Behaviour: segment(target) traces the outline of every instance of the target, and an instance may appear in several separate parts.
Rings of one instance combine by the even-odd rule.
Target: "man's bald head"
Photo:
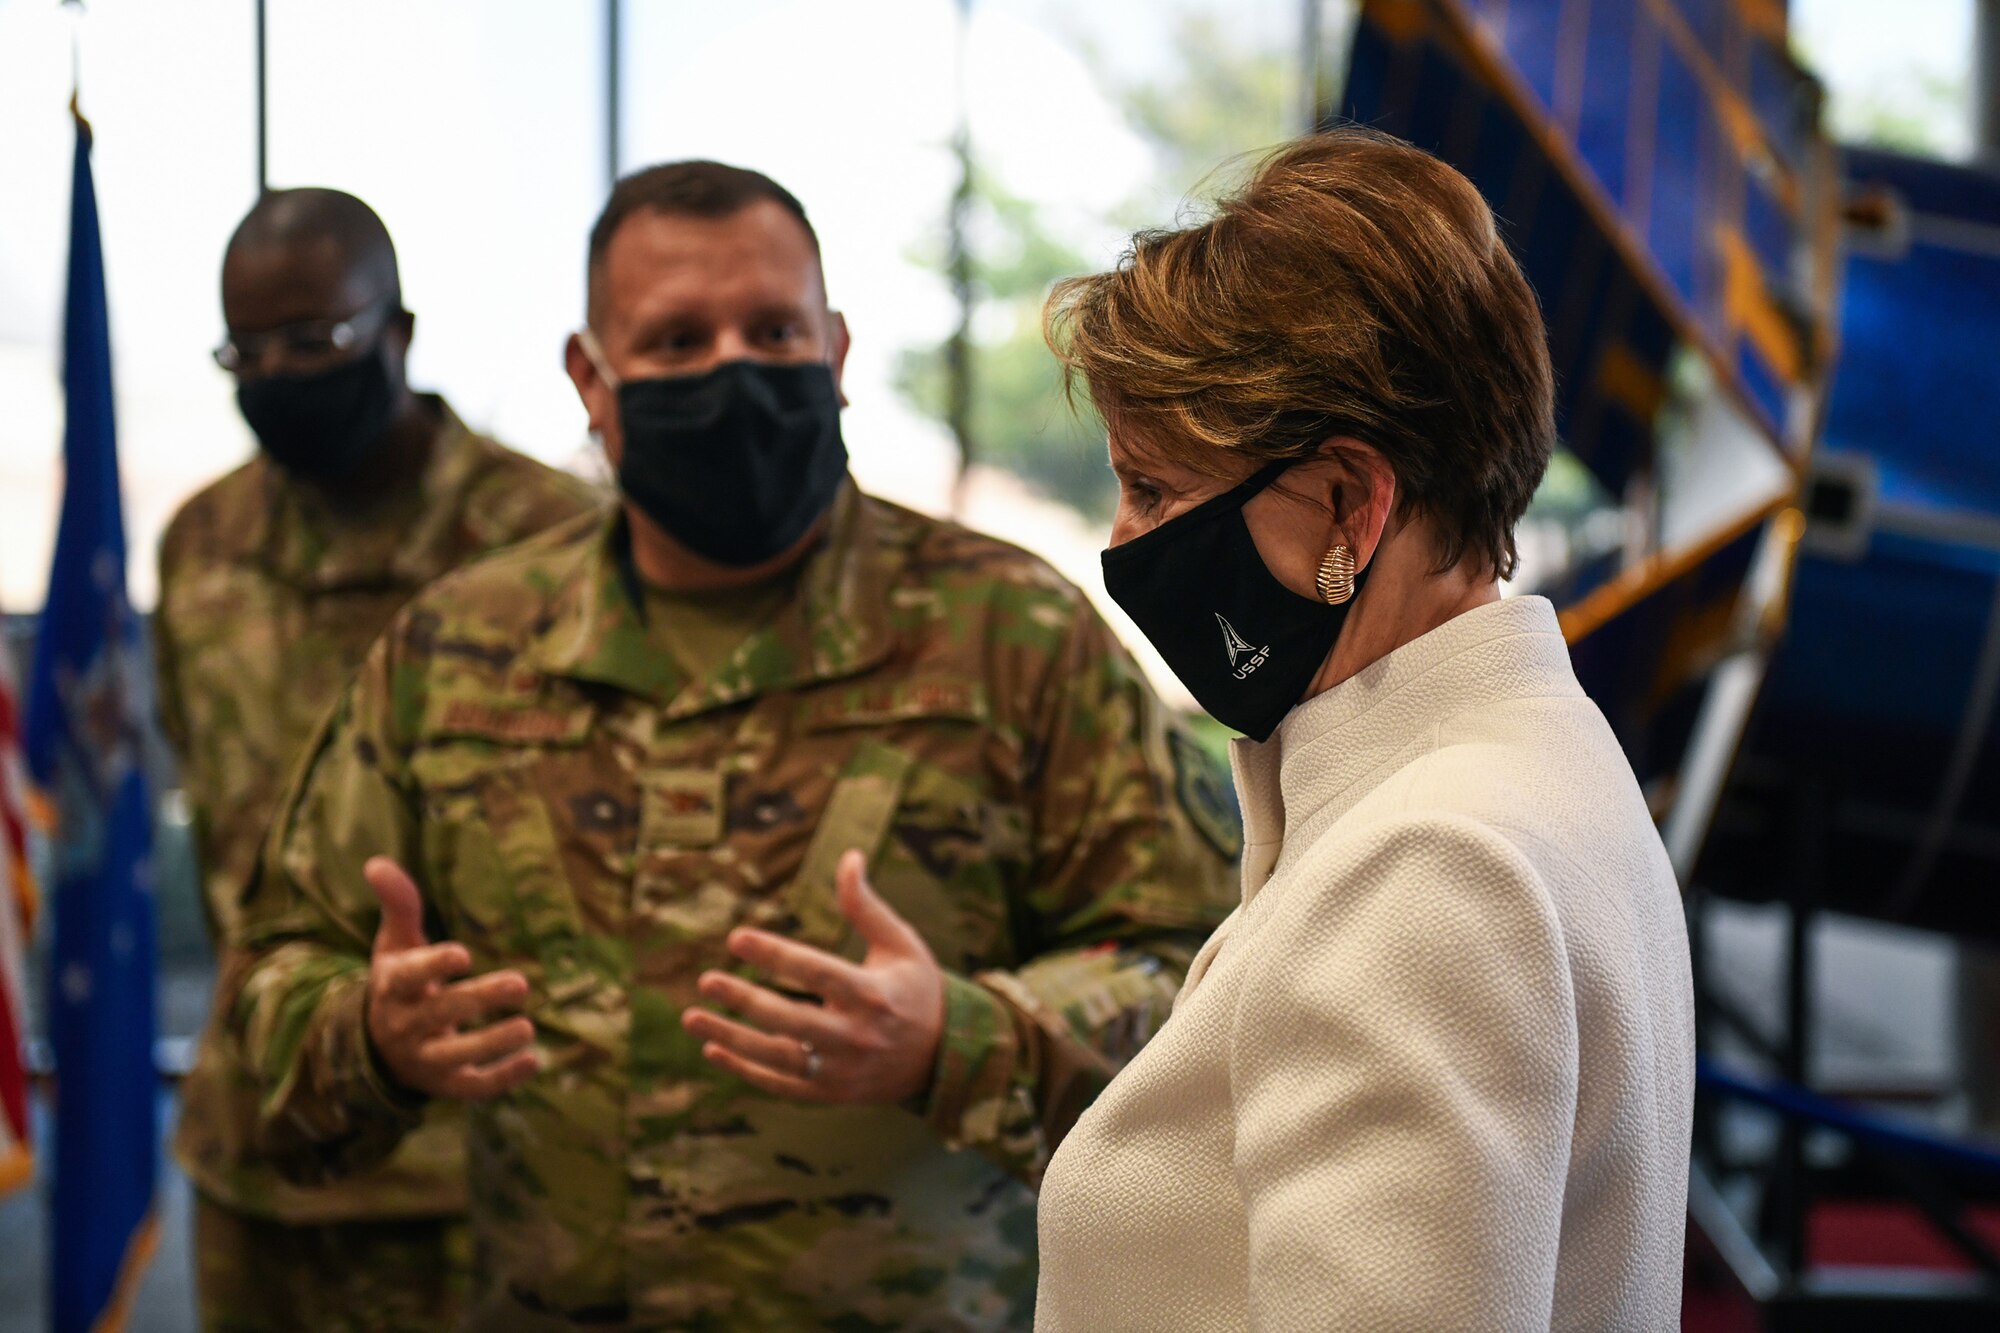
[[[266,192],[238,225],[225,252],[225,290],[231,261],[248,252],[279,253],[289,252],[338,270],[346,285],[366,290],[372,300],[390,296],[400,301],[400,280],[395,252],[388,231],[376,213],[359,198],[338,190],[313,187]]]
[[[414,483],[431,451],[440,418],[410,391],[405,365],[416,321],[402,306],[396,255],[386,227],[372,209],[350,194],[323,187],[267,192],[230,237],[222,268],[222,302],[229,338],[217,359],[236,376],[239,407],[267,455],[285,472],[333,497],[363,499]]]
[[[389,234],[375,211],[350,194],[326,188],[301,188],[266,193],[236,228],[223,258],[221,290],[224,319],[241,364],[230,365],[239,379],[312,374],[377,351],[386,357],[399,387],[415,319],[402,308],[398,265]],[[346,325],[347,340],[334,342],[333,329]]]

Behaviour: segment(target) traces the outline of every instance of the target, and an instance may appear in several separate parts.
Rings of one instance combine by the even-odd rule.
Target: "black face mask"
[[[373,351],[317,374],[269,376],[238,383],[237,406],[268,455],[291,475],[313,483],[335,483],[350,477],[372,459],[383,444],[400,395],[400,383],[390,366],[385,347],[379,341]]]
[[[1241,510],[1293,463],[1288,459],[1270,465],[1239,486],[1102,555],[1107,591],[1135,622],[1204,709],[1218,721],[1258,741],[1266,740],[1305,692],[1333,646],[1353,601],[1334,607],[1291,591],[1272,575],[1258,552]],[[1366,573],[1356,574],[1357,595]]]
[[[617,476],[621,490],[666,533],[696,553],[723,565],[746,567],[767,562],[795,546],[830,508],[846,476],[848,456],[839,427],[839,395],[831,368],[823,363],[783,364],[733,360],[700,375],[624,382],[617,391],[624,452]]]

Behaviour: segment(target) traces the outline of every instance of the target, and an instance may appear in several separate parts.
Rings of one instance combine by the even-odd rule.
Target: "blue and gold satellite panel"
[[[1785,640],[1772,661],[1755,721],[1699,865],[1704,883],[1734,896],[1763,897],[1795,892],[1803,846],[1820,848],[1808,866],[1815,899],[1840,910],[1937,930],[2000,939],[2000,497],[2000,181],[1990,171],[1851,149],[1845,163],[1857,217],[1842,282],[1842,358],[1804,505],[1809,515]]]
[[[1791,507],[1822,409],[1831,357],[1838,191],[1833,154],[1819,126],[1820,89],[1788,55],[1780,0],[1364,0],[1344,93],[1326,117],[1372,124],[1436,152],[1466,173],[1489,199],[1545,308],[1558,387],[1558,422],[1564,450],[1593,480],[1602,506],[1625,519],[1617,542],[1535,573],[1528,585],[1557,601],[1582,681],[1605,710],[1639,771],[1667,801],[1709,670],[1743,628],[1738,602],[1760,550],[1798,525],[1771,521]]]

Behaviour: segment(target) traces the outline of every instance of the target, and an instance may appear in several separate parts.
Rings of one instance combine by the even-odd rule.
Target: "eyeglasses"
[[[352,350],[377,330],[397,304],[396,297],[382,297],[343,319],[300,321],[263,332],[232,334],[211,353],[219,366],[234,375],[261,364],[269,347],[279,347],[285,361],[307,363],[328,359]]]

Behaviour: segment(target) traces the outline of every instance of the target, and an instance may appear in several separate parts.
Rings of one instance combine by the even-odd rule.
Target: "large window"
[[[147,609],[154,599],[154,546],[168,516],[197,488],[247,457],[252,444],[231,403],[232,384],[207,356],[222,334],[217,277],[228,235],[256,197],[255,44],[252,4],[162,6],[139,0],[95,0],[81,19],[56,4],[0,3],[0,270],[0,596],[0,610],[33,611],[42,599],[58,501],[61,412],[57,383],[71,144],[67,110],[73,34],[81,56],[82,106],[96,128],[95,169],[106,256],[134,604]],[[604,193],[602,8],[504,0],[351,0],[342,4],[275,1],[269,5],[269,172],[272,185],[334,185],[362,196],[383,215],[400,250],[408,304],[420,316],[411,372],[421,386],[441,389],[468,420],[551,462],[572,462],[585,445],[583,417],[560,367],[561,338],[582,316],[583,237]]]
[[[624,169],[684,158],[712,158],[764,171],[799,196],[820,235],[830,300],[846,315],[853,342],[844,380],[850,405],[843,424],[855,470],[864,487],[933,512],[950,504],[953,453],[944,434],[894,393],[892,370],[900,347],[940,336],[953,320],[948,292],[918,254],[945,209],[954,178],[949,142],[953,120],[957,12],[952,0],[851,0],[834,6],[811,0],[741,0],[725,5],[695,5],[673,0],[634,0],[628,6],[624,79],[627,124]]]
[[[940,428],[951,460],[966,464],[954,501],[963,519],[1031,546],[1091,594],[1168,699],[1189,703],[1183,687],[1103,592],[1099,562],[1115,497],[1101,430],[1084,403],[1067,403],[1040,328],[1043,301],[1056,278],[1112,265],[1133,229],[1171,224],[1232,178],[1225,164],[1301,130],[1307,117],[1296,52],[1299,8],[1294,0],[1209,0],[1164,8],[1129,1],[1079,7],[1046,0],[977,0],[964,33],[963,73],[944,134],[964,130],[962,145],[946,138],[946,189],[930,202],[909,258],[946,302],[940,319],[926,327],[911,320],[898,333],[892,383],[899,398]],[[962,180],[967,187],[955,211],[951,202]]]
[[[561,366],[562,341],[583,317],[584,237],[605,192],[602,5],[519,0],[343,0],[339,3],[271,3],[269,37],[269,172],[273,186],[323,185],[349,190],[381,214],[398,247],[407,305],[418,317],[410,374],[419,387],[440,390],[467,421],[548,462],[575,464],[586,444],[584,416]]]
[[[1876,0],[1791,0],[1792,36],[1801,60],[1825,81],[1830,132],[1841,141],[1951,160],[1969,159],[1975,150],[1975,0],[1902,0],[1891,7]]]
[[[68,114],[74,33],[80,57],[82,108],[96,126],[94,165],[104,246],[135,603],[152,602],[152,546],[165,519],[197,482],[239,460],[246,447],[225,380],[207,355],[220,336],[217,266],[230,230],[255,198],[254,43],[251,5],[164,6],[141,0],[94,0],[83,18],[56,5],[17,2],[0,5],[0,277],[0,611],[34,610],[44,590],[59,498],[61,407],[57,382],[73,143]]]

